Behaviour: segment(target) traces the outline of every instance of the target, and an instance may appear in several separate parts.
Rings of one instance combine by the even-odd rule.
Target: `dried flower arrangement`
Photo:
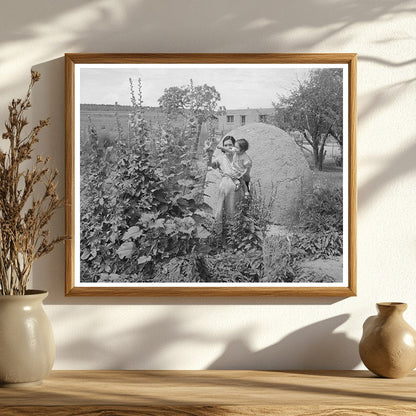
[[[33,147],[39,141],[38,137],[40,130],[49,124],[50,119],[42,120],[25,135],[23,130],[29,123],[24,114],[27,109],[31,107],[30,98],[33,86],[40,78],[40,74],[32,70],[30,84],[25,98],[13,100],[9,106],[9,115],[8,120],[5,124],[6,132],[2,134],[2,139],[8,141],[8,150],[0,150],[0,295],[24,295],[28,286],[32,265],[35,260],[51,251],[57,243],[65,239],[64,235],[51,239],[49,231],[45,227],[55,212],[57,208],[63,205],[63,200],[58,197],[56,190],[56,179],[59,171],[53,171],[48,167],[49,157],[44,158],[38,155],[31,167],[26,168],[28,161],[32,159]]]

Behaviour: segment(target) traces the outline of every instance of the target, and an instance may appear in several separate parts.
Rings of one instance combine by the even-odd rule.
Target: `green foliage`
[[[118,112],[119,111],[119,107],[117,102],[115,102],[114,108],[115,112],[115,116],[117,129],[117,138],[120,142],[123,138],[124,140],[124,133],[120,120]]]
[[[260,182],[257,182],[251,185],[251,193],[249,197],[243,200],[232,223],[225,227],[227,247],[235,251],[241,251],[245,252],[262,250],[264,242],[265,235],[268,227],[271,223],[271,209],[276,197],[276,187],[272,185],[271,195],[266,196],[262,190]]]
[[[187,282],[204,282],[211,281],[210,276],[210,272],[207,267],[205,258],[200,254],[196,254],[195,252],[186,256],[178,257],[170,259],[167,263],[160,263],[155,274],[155,280],[158,282],[182,283]]]
[[[340,156],[336,156],[335,159],[335,165],[338,167],[342,167],[343,165],[343,158]]]
[[[203,246],[203,240],[207,237],[205,212],[197,208],[202,204],[194,191],[194,183],[193,179],[183,180],[174,170],[176,165],[170,162],[163,165],[170,169],[163,169],[160,163],[154,165],[145,145],[137,142],[131,147],[119,143],[117,169],[111,172],[108,180],[103,179],[107,171],[105,165],[101,169],[89,171],[88,188],[84,194],[84,207],[82,211],[84,255],[82,258],[93,271],[92,275],[97,276],[104,272],[120,274],[138,273],[141,280],[150,280],[156,264],[191,252],[197,247]],[[113,185],[107,194],[104,188],[107,183]],[[108,262],[112,263],[112,267],[102,267]],[[89,165],[96,168],[97,162]],[[167,149],[159,149],[164,154]],[[171,158],[175,158],[175,154],[171,152]]]
[[[107,161],[98,159],[98,154],[93,152],[83,152],[84,156],[81,161],[81,183],[85,184],[81,192],[81,204],[80,208],[81,232],[81,264],[94,272],[85,274],[85,280],[92,280],[96,279],[97,273],[111,272],[113,267],[115,256],[110,243],[115,243],[117,232],[117,228],[115,224],[117,220],[113,212],[113,207],[117,206],[117,199],[116,195],[109,192],[112,185],[112,176],[108,174],[110,167]]]
[[[246,278],[250,281],[258,281],[262,278],[264,271],[263,256],[266,234],[271,222],[271,208],[276,196],[276,189],[273,185],[271,195],[265,195],[259,182],[252,184],[250,197],[243,200],[232,222],[228,223],[224,220],[224,228],[220,248],[225,248],[227,255],[224,257],[220,254],[214,274],[219,281],[224,278],[222,273],[225,271],[229,273],[230,279],[237,279],[244,282]],[[234,260],[234,267],[230,256],[232,252],[235,255]]]
[[[299,215],[301,228],[311,232],[319,232],[336,230],[342,234],[343,228],[343,198],[342,189],[336,188],[316,188],[303,202]]]
[[[102,152],[94,152],[96,140],[96,126],[89,126],[90,138],[84,150],[81,165],[81,181],[85,186],[81,193],[82,204],[81,209],[81,261],[84,280],[119,279],[123,276],[130,276],[138,281],[152,281],[155,271],[156,265],[170,262],[175,258],[188,256],[196,251],[202,253],[206,251],[210,225],[204,207],[201,180],[198,170],[189,150],[190,145],[183,141],[180,135],[161,130],[151,131],[142,118],[141,97],[141,85],[139,82],[139,94],[136,98],[132,86],[132,98],[135,115],[134,136],[127,141],[119,140],[112,149],[115,159],[103,157]]]
[[[190,103],[189,94],[189,87],[170,87],[164,90],[164,94],[159,99],[159,104],[167,115],[175,119],[179,115],[185,115],[186,111],[189,107],[189,101]]]
[[[165,89],[163,94],[158,100],[160,106],[167,116],[170,121],[174,120],[181,116],[185,118],[185,129],[182,137],[190,143],[192,143],[192,157],[195,158],[198,150],[198,142],[203,122],[209,122],[213,117],[224,111],[222,107],[218,108],[218,104],[221,98],[214,86],[209,86],[206,84],[194,86],[193,82],[191,79],[188,85],[179,87],[175,86]]]
[[[343,93],[342,70],[337,68],[322,68],[320,69],[312,70],[308,79],[299,83],[298,88],[293,90],[288,97],[280,96],[278,103],[273,103],[276,109],[280,113],[279,117],[283,122],[282,128],[286,130],[295,130],[301,132],[306,140],[311,146],[313,150],[315,166],[320,170],[322,170],[325,153],[325,145],[327,138],[331,135],[342,145],[343,115]]]
[[[228,251],[226,250],[209,256],[194,252],[186,256],[177,257],[159,265],[155,273],[155,280],[159,282],[172,282],[176,283],[193,282],[228,283],[248,283],[258,282],[262,268],[262,252],[252,252],[248,253]]]
[[[318,272],[307,270],[309,271],[300,271],[300,272],[293,281],[295,283],[334,283],[335,279],[331,276],[327,274],[323,273],[316,273]]]
[[[342,255],[342,244],[343,240],[341,234],[335,230],[326,231],[311,233],[299,233],[295,235],[294,245],[306,255],[312,259],[323,258]]]
[[[304,201],[299,213],[299,225],[294,227],[291,233],[271,234],[266,237],[263,247],[264,259],[264,275],[261,282],[332,282],[335,280],[330,276],[307,270],[303,270],[301,262],[306,259],[314,260],[320,258],[325,258],[342,255],[343,239],[342,189],[332,188],[318,188]]]
[[[175,86],[165,89],[163,94],[159,99],[159,104],[168,115],[175,118],[179,115],[185,115],[190,114],[196,118],[199,124],[206,120],[211,116],[215,114],[217,110],[218,104],[221,98],[220,95],[214,86],[208,86],[207,84],[195,86],[194,85],[191,79],[189,85],[179,87]]]
[[[81,220],[82,224],[81,249],[81,260],[84,280],[117,281],[165,282],[198,281],[225,282],[229,281],[244,282],[259,281],[263,274],[262,242],[270,219],[270,201],[266,203],[266,198],[262,196],[260,187],[253,186],[251,200],[245,202],[243,212],[228,228],[229,232],[220,246],[215,245],[212,216],[206,212],[198,170],[190,156],[189,146],[178,138],[166,132],[150,153],[149,146],[150,140],[145,137],[130,144],[118,143],[115,150],[118,163],[113,164],[99,158],[92,152],[86,152],[82,167],[83,182],[87,185],[82,194]]]
[[[131,78],[129,79],[130,87],[130,92],[131,100],[133,108],[133,112],[132,117],[130,121],[130,125],[133,136],[137,142],[138,141],[143,142],[148,134],[148,126],[146,121],[144,117],[144,111],[142,93],[142,87],[141,80],[142,79],[138,78],[137,87],[137,95]]]
[[[301,250],[307,255],[313,258],[323,258],[333,256],[341,255],[343,250],[343,200],[342,189],[334,188],[318,188],[304,201],[299,214],[300,225],[299,223],[300,232],[296,233],[294,244],[297,248]]]
[[[264,277],[262,278],[262,282],[293,282],[300,271],[297,261],[299,258],[299,249],[294,246],[292,242],[293,236],[273,235],[267,238],[264,247]]]
[[[251,283],[260,281],[263,271],[263,267],[262,252],[253,250],[248,252],[225,250],[206,258],[206,266],[209,272],[211,282],[225,283],[229,282],[238,283]]]
[[[190,108],[191,112],[195,115],[199,123],[205,121],[211,116],[216,114],[218,103],[221,99],[220,95],[214,87],[206,84],[194,86],[191,79],[189,93]]]

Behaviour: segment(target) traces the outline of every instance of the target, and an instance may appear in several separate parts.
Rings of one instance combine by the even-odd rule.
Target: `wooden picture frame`
[[[66,278],[65,291],[67,296],[325,296],[344,297],[356,295],[356,54],[71,54],[65,54],[66,110],[66,233],[71,238],[66,241]],[[253,235],[246,229],[234,231],[229,224],[221,222],[221,238],[205,224],[219,225],[200,206],[207,207],[207,172],[221,173],[229,185],[230,177],[212,156],[213,146],[236,119],[244,125],[232,130],[238,139],[252,133],[250,146],[267,149],[256,161],[253,152],[250,188],[244,188],[250,201],[254,200],[254,177],[259,168],[274,169],[276,165],[266,167],[265,157],[284,150],[273,150],[278,140],[289,143],[289,138],[306,149],[304,155],[314,151],[312,136],[306,129],[291,127],[291,136],[271,124],[279,117],[285,126],[295,126],[296,117],[303,117],[294,99],[268,105],[276,111],[260,114],[263,108],[255,100],[255,92],[276,88],[275,99],[288,97],[302,85],[312,85],[312,74],[321,73],[337,80],[338,94],[329,105],[331,114],[325,113],[326,129],[318,138],[325,141],[322,151],[328,161],[330,150],[335,152],[331,163],[343,165],[337,168],[341,198],[342,233],[331,233],[322,222],[328,236],[323,249],[331,253],[331,238],[341,238],[341,261],[334,242],[334,261],[342,271],[341,280],[317,269],[312,247],[302,242],[302,235],[285,225],[280,235],[281,220],[273,222],[285,209],[296,218],[307,215],[303,195],[312,195],[321,189],[314,182],[320,171],[311,171],[312,184],[300,176],[300,197],[288,207],[270,195],[270,213],[260,214],[269,219],[259,233],[260,220],[252,221]],[[192,181],[186,183],[185,170],[165,168],[174,164],[168,143],[188,149],[190,137],[195,137],[195,150],[187,166],[205,166],[202,161],[208,165],[202,185],[204,202],[190,208],[198,198],[184,192],[195,191],[200,177],[192,172]],[[221,97],[240,97],[240,109],[250,110],[247,116],[235,110],[235,114],[216,97],[214,113],[196,106],[199,98],[207,91],[215,96],[215,82],[222,86]],[[263,145],[257,141],[257,130],[281,138]],[[140,185],[141,177],[134,169],[144,172],[148,181],[146,195]],[[278,187],[279,197],[292,198],[296,192]],[[242,175],[231,177],[236,189],[245,186]],[[263,237],[261,255],[249,240]],[[206,241],[217,243],[214,255],[206,250]],[[211,274],[201,277],[208,265],[218,280],[210,282]],[[233,156],[228,156],[235,173],[240,159]],[[159,101],[147,102],[145,94],[159,96]],[[247,225],[247,216],[231,223]],[[178,195],[176,184],[183,184],[183,195]],[[167,191],[159,192],[168,182],[174,184]],[[267,174],[258,174],[259,187]],[[254,125],[248,122],[252,114],[257,114]],[[130,104],[120,101],[130,93]],[[124,85],[124,95],[119,99],[120,85]],[[333,93],[333,84],[328,84],[328,96]],[[279,83],[286,79],[283,94]],[[224,148],[217,157],[226,158]],[[225,238],[224,223],[229,227]],[[330,117],[338,117],[336,121],[328,122]],[[189,76],[186,82],[176,80]],[[174,139],[180,133],[185,139]],[[336,102],[338,114],[333,113]],[[292,150],[297,156],[301,150]],[[276,271],[274,264],[282,268]],[[194,218],[202,216],[201,222]]]

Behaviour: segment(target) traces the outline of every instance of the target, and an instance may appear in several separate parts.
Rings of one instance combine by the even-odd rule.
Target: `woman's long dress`
[[[221,174],[221,178],[218,189],[218,200],[215,212],[216,223],[222,228],[223,220],[232,221],[237,213],[237,210],[243,197],[241,186],[237,191],[233,178],[235,178],[235,171],[232,166],[232,161],[228,158],[226,154],[222,153],[213,161],[212,166],[218,168]]]

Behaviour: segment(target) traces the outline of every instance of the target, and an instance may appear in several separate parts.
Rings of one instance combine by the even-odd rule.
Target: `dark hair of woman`
[[[234,146],[236,141],[234,137],[232,136],[225,136],[223,140],[222,139],[222,144],[224,145],[226,141],[231,141],[233,146]]]

